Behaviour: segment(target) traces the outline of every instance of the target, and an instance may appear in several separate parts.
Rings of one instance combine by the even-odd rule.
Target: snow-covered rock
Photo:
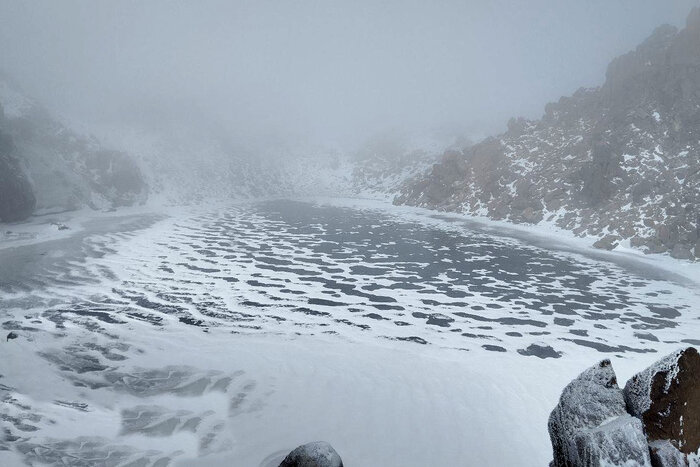
[[[663,441],[656,441],[649,443],[652,463],[653,467],[687,467],[689,464],[684,453],[682,453],[667,440]]]
[[[321,441],[316,441],[300,446],[293,450],[283,461],[279,467],[343,467],[343,463],[340,457],[333,447],[329,443]]]
[[[622,392],[617,383],[617,378],[609,360],[603,360],[598,364],[586,370],[565,388],[558,404],[552,412],[549,421],[549,430],[554,456],[553,467],[563,467],[605,465],[651,466],[647,443],[641,422],[627,413]]]
[[[427,172],[406,185],[394,202],[442,210],[463,212],[519,223],[549,223],[578,235],[609,239],[598,243],[602,248],[612,248],[619,239],[650,253],[669,253],[676,258],[691,259],[700,251],[698,220],[700,216],[700,84],[700,8],[695,8],[689,17],[686,28],[680,31],[671,26],[661,26],[635,50],[612,61],[608,68],[605,83],[599,88],[583,89],[546,106],[544,116],[539,120],[512,119],[506,132],[460,151],[449,151]]]
[[[667,440],[682,453],[689,454],[697,452],[700,447],[700,355],[695,348],[690,347],[676,352],[659,361],[650,367],[632,377],[625,386],[624,393],[628,411],[643,422],[646,434],[650,442],[663,441]]]

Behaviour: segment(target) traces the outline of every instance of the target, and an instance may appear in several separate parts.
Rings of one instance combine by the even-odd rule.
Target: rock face
[[[344,467],[341,458],[329,443],[321,441],[317,441],[300,446],[292,451],[283,461],[279,467]]]
[[[652,442],[662,442],[667,441],[676,449],[685,454],[696,453],[700,447],[700,356],[695,348],[688,348],[668,356],[630,379],[625,386],[624,393],[627,408],[631,414],[642,420],[648,439]],[[667,448],[663,451],[671,451]]]
[[[0,222],[11,222],[25,219],[31,215],[36,205],[36,200],[32,186],[19,162],[13,155],[14,147],[11,137],[2,131],[3,117],[0,107]]]
[[[47,111],[12,87],[0,75],[0,102],[11,102],[0,119],[0,175],[0,209],[7,210],[6,205],[11,202],[11,211],[18,214],[12,219],[0,217],[0,221],[19,220],[35,210],[69,210],[86,206],[94,208],[108,208],[135,204],[146,200],[148,190],[139,167],[131,157],[124,153],[105,149],[96,139],[78,135],[52,117]],[[5,140],[11,142],[11,151],[6,150]],[[14,193],[13,197],[8,196],[7,192]]]
[[[585,371],[565,388],[557,406],[550,415],[549,424],[549,432],[553,447],[554,456],[553,467],[562,467],[609,465],[650,466],[651,461],[641,422],[626,412],[624,398],[609,360],[605,360]]]
[[[671,26],[661,26],[635,50],[612,61],[608,67],[605,83],[599,88],[579,90],[573,95],[547,105],[543,117],[536,121],[512,119],[506,132],[460,151],[450,151],[426,173],[406,184],[394,202],[441,210],[456,211],[525,223],[549,222],[582,236],[610,237],[599,244],[608,249],[619,240],[629,240],[631,245],[650,253],[669,252],[674,258],[697,258],[700,235],[700,72],[700,7],[691,12],[685,28],[680,31]]]

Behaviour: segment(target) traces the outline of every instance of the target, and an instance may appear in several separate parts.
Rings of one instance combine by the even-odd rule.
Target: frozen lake
[[[304,201],[275,200],[180,212],[166,216],[142,215],[88,221],[84,229],[67,238],[0,250],[0,311],[5,332],[16,331],[18,339],[3,343],[0,384],[4,437],[0,444],[0,460],[10,464],[22,460],[53,465],[192,465],[199,456],[204,465],[258,466],[273,463],[277,452],[316,438],[331,441],[349,465],[545,465],[550,457],[545,421],[562,387],[585,366],[610,357],[620,376],[685,344],[698,344],[697,286],[627,258],[553,247],[541,239],[513,238],[469,222],[378,204],[358,208]],[[391,439],[377,440],[376,433],[394,433]]]

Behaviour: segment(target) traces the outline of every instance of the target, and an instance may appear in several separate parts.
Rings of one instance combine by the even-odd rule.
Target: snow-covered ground
[[[5,438],[0,443],[0,465],[21,465],[21,459],[53,465],[152,465],[268,467],[296,445],[319,438],[331,442],[348,465],[380,466],[471,465],[546,465],[551,457],[546,421],[564,386],[581,371],[602,358],[611,358],[621,382],[670,351],[697,341],[700,322],[693,311],[699,291],[681,268],[682,278],[628,253],[603,253],[561,238],[491,222],[474,224],[469,219],[369,200],[317,199],[305,202],[269,201],[166,208],[155,214],[146,211],[67,215],[58,220],[71,228],[57,232],[51,223],[36,228],[34,243],[27,238],[0,250],[0,259],[7,268],[0,274],[2,326],[20,337],[1,343],[0,390]]]

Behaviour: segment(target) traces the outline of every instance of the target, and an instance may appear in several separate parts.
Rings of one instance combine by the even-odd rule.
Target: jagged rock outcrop
[[[695,348],[687,348],[673,353],[631,378],[622,390],[618,387],[615,374],[608,359],[585,371],[564,389],[559,403],[550,416],[549,430],[554,456],[553,466],[634,465],[650,465],[654,467],[683,467],[700,466],[700,356]]]
[[[36,205],[36,199],[34,195],[33,188],[20,163],[14,156],[14,146],[11,137],[3,131],[4,123],[4,113],[0,106],[0,222],[12,222],[25,219],[31,215]]]
[[[12,143],[12,159],[0,153],[0,164],[11,168],[13,173],[24,174],[14,178],[23,188],[23,193],[28,193],[27,187],[32,188],[32,198],[22,197],[24,207],[31,205],[31,210],[60,210],[75,209],[85,206],[96,208],[108,208],[136,204],[146,200],[148,193],[147,186],[138,165],[130,156],[124,153],[105,149],[96,139],[80,136],[56,120],[43,108],[20,93],[0,77],[0,101],[10,103],[4,119],[0,123],[0,130]]]
[[[565,388],[557,406],[550,415],[549,424],[549,431],[554,453],[553,467],[570,467],[608,465],[651,466],[649,451],[641,422],[626,412],[624,398],[609,360],[605,360],[585,371]]]
[[[659,442],[668,441],[676,449],[685,454],[696,453],[700,447],[700,355],[697,350],[691,347],[672,354],[631,378],[625,386],[624,393],[628,411],[643,421],[646,434],[650,442]]]
[[[649,253],[668,253],[677,258],[690,259],[700,257],[700,8],[695,8],[688,18],[686,27],[680,31],[671,26],[661,26],[635,50],[612,61],[607,70],[605,83],[599,88],[579,90],[573,95],[546,106],[544,116],[539,120],[511,119],[506,132],[458,152],[450,151],[425,174],[407,183],[394,202],[449,211],[456,211],[525,223],[549,222],[582,236],[609,237],[599,246],[609,248],[623,240]]]
[[[279,467],[343,467],[343,463],[339,455],[329,443],[321,441],[316,441],[300,446],[293,450],[283,461]]]

